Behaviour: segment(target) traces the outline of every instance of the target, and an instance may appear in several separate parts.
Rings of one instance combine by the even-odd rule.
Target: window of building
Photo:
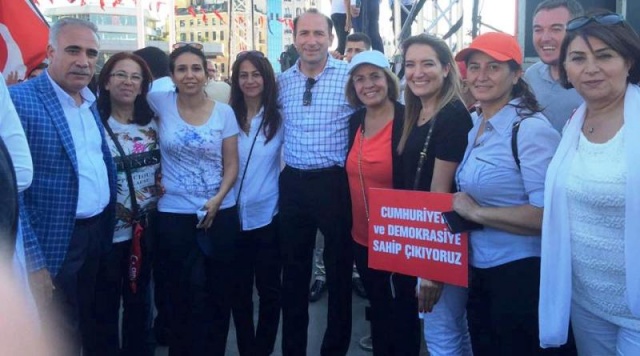
[[[215,41],[216,41],[216,36],[217,38],[216,34],[217,35],[216,31],[212,31],[212,40]]]
[[[220,63],[220,66],[221,72],[225,73],[225,65],[224,63]]]
[[[194,34],[192,31],[190,34],[190,42],[194,42]]]
[[[180,20],[179,22],[179,26],[181,27],[185,27],[186,23],[185,24],[185,20]]]
[[[197,21],[197,25],[200,26],[201,25],[201,21],[199,18]]]
[[[206,41],[208,42],[209,40],[209,32],[204,32],[205,40]]]
[[[224,41],[224,31],[220,31],[220,41]]]
[[[192,18],[189,22],[189,25],[192,26],[194,25],[194,22]]]
[[[197,32],[197,41],[199,42],[203,42],[203,39],[202,32]]]
[[[186,42],[186,33],[180,33],[180,41],[182,42]]]

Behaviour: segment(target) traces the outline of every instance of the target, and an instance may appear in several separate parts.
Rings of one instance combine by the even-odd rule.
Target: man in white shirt
[[[27,220],[24,225],[25,249],[32,290],[40,313],[54,328],[67,342],[53,351],[52,355],[80,355],[82,346],[88,344],[92,330],[92,311],[99,256],[111,245],[114,223],[116,188],[115,168],[98,114],[92,107],[95,97],[87,87],[94,74],[99,51],[97,27],[90,22],[73,18],[62,18],[51,27],[47,55],[50,65],[45,74],[10,88],[10,93],[23,126],[33,158],[34,178],[30,189],[22,193]]]

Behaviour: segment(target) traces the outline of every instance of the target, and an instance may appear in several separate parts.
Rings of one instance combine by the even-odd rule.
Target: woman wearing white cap
[[[415,277],[407,276],[368,268],[368,222],[369,214],[367,205],[369,188],[393,188],[398,186],[399,176],[399,157],[395,149],[399,141],[403,125],[404,106],[397,102],[399,91],[397,78],[389,71],[389,62],[380,51],[366,51],[356,55],[350,64],[348,81],[346,87],[346,95],[350,104],[362,108],[351,115],[349,129],[349,150],[346,165],[352,204],[354,251],[355,261],[371,305],[371,327],[374,355],[418,355],[420,348],[420,331],[415,294]]]
[[[452,54],[446,43],[437,37],[424,34],[408,38],[403,44],[403,53],[406,82],[405,98],[406,108],[403,130],[397,149],[400,155],[402,182],[397,188],[432,192],[451,193],[455,191],[454,175],[467,145],[467,134],[472,126],[470,115],[460,97],[460,82],[458,70]],[[467,289],[421,278],[418,285],[418,310],[423,313],[425,339],[430,355],[470,355],[471,349],[465,312]]]
[[[515,37],[499,33],[487,33],[475,38],[469,47],[458,53],[455,59],[465,61],[467,68],[467,79],[472,93],[479,103],[479,111],[472,115],[474,126],[468,135],[469,143],[462,162],[456,172],[456,179],[460,193],[454,194],[453,207],[463,218],[482,224],[485,228],[470,232],[470,251],[471,279],[467,312],[474,355],[539,355],[537,314],[540,273],[540,239],[543,208],[544,181],[547,168],[560,139],[559,135],[543,115],[535,98],[522,78],[522,53]]]

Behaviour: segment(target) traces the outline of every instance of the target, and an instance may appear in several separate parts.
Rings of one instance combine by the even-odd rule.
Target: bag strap
[[[257,131],[253,139],[247,159],[241,180],[236,199],[236,202],[239,202],[239,199],[243,184],[247,171],[247,170],[254,146],[256,142],[258,136],[265,120],[264,115],[263,116]]]
[[[421,175],[421,171],[423,167],[425,159],[426,159],[427,155],[428,146],[432,136],[436,121],[436,117],[435,115],[431,121],[431,126],[429,130],[423,147],[419,158],[417,167],[413,186],[413,190],[418,190],[418,187]]]
[[[123,163],[128,185],[130,196],[132,208],[132,215],[136,220],[138,217],[139,206],[136,199],[136,198],[130,163],[117,137],[109,125],[108,120],[103,123],[105,128],[115,145],[118,151]]]
[[[527,118],[523,118],[513,123],[512,129],[511,144],[512,154],[519,171],[521,170],[520,160],[519,157],[517,139],[520,126],[520,124]]]

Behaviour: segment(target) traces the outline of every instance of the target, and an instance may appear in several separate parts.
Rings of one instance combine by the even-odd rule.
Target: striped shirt
[[[311,89],[311,105],[303,106],[303,98],[308,77],[299,70],[299,61],[279,76],[279,99],[282,109],[284,120],[284,160],[287,165],[300,169],[314,169],[327,168],[333,166],[344,166],[347,151],[348,137],[348,120],[354,109],[348,104],[345,93],[345,85],[348,78],[346,63],[328,56],[328,60],[322,72],[315,78],[316,82]]]

